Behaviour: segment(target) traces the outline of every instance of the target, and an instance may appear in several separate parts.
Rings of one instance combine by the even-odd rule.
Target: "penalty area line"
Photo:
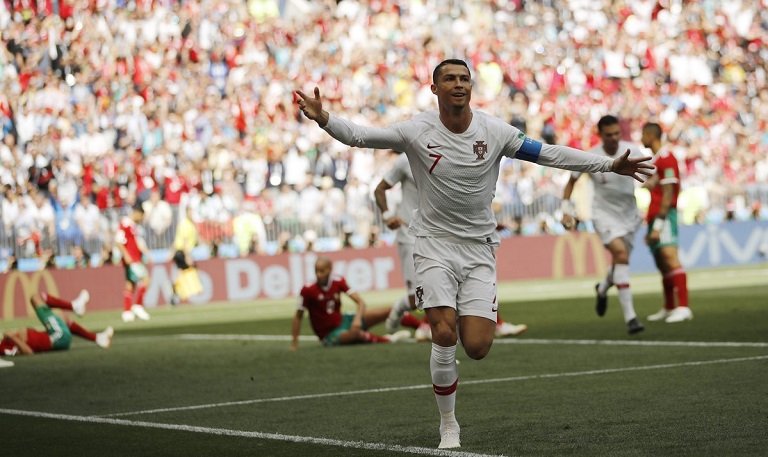
[[[348,391],[265,398],[185,406],[163,408],[98,415],[103,418],[161,413],[223,407],[275,402],[303,400],[333,397],[339,397],[400,391],[427,389],[432,388],[432,384],[415,385]],[[673,363],[593,370],[544,374],[462,381],[460,385],[473,385],[534,380],[610,374],[637,371],[641,371],[731,363],[764,360],[768,359],[768,355],[758,356]]]
[[[294,443],[322,445],[364,450],[395,452],[429,456],[448,457],[504,457],[500,455],[496,455],[459,451],[442,450],[413,446],[405,446],[381,443],[372,443],[361,441],[350,441],[336,439],[251,431],[247,431],[189,425],[107,418],[91,416],[84,416],[9,409],[0,409],[0,414],[87,423],[149,428],[166,430],[245,438],[251,438]]]

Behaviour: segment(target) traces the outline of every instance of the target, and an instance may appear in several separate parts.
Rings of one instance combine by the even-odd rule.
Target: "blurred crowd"
[[[0,0],[0,185],[3,189],[0,250],[17,257],[40,255],[46,248],[56,254],[78,255],[77,250],[108,253],[116,221],[131,205],[145,205],[145,229],[156,248],[170,246],[175,225],[188,209],[205,243],[235,246],[235,253],[308,249],[323,241],[327,249],[382,243],[381,223],[372,203],[372,191],[394,155],[389,151],[350,150],[301,117],[294,104],[293,90],[319,87],[330,111],[364,124],[387,125],[436,106],[430,88],[432,68],[444,58],[463,58],[470,64],[474,78],[473,106],[506,119],[533,137],[588,150],[598,142],[595,124],[607,112],[621,117],[625,139],[638,141],[642,122],[659,121],[682,164],[687,223],[768,216],[768,0],[553,0],[549,1],[329,0]],[[557,207],[568,174],[510,159],[504,162],[497,190],[498,218],[511,234],[557,231]],[[247,214],[246,230],[236,217]]]

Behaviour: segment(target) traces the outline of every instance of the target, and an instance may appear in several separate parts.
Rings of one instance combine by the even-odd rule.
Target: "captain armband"
[[[542,147],[542,143],[538,141],[525,137],[522,144],[518,150],[515,156],[518,159],[535,163],[538,163],[539,156],[541,152]]]

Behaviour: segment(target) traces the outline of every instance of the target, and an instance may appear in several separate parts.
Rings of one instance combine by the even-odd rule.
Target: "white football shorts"
[[[628,250],[631,254],[637,230],[642,226],[642,219],[638,218],[627,221],[620,221],[615,219],[601,218],[595,218],[593,221],[595,229],[600,238],[603,245],[607,245],[613,240],[619,238],[623,239]]]
[[[496,299],[496,255],[497,244],[453,239],[426,237],[417,237],[414,247],[414,259],[416,278],[416,303],[418,308],[422,309],[445,306],[456,309],[459,316],[477,316],[486,318],[496,322],[498,306]]]
[[[410,243],[396,243],[401,264],[401,268],[408,295],[414,295],[416,286],[416,280],[414,262],[414,244]]]

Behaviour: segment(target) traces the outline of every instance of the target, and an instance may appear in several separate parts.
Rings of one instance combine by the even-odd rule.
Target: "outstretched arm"
[[[598,172],[612,172],[623,175],[629,176],[641,182],[654,173],[655,167],[649,163],[652,157],[629,157],[630,150],[613,160],[592,154],[587,154],[577,149],[559,145],[543,144],[527,139],[519,149],[515,156],[521,159],[537,163],[541,165],[570,170],[593,173]]]
[[[652,158],[651,156],[634,157],[630,157],[630,149],[628,149],[621,156],[613,160],[611,171],[618,174],[629,176],[638,181],[643,182],[654,173],[655,169],[654,165],[649,162]]]
[[[314,97],[309,97],[300,90],[296,90],[296,94],[300,97],[297,100],[299,107],[304,115],[308,118],[318,123],[321,128],[325,128],[329,119],[329,113],[323,109],[319,88],[315,87],[314,90]]]
[[[406,139],[400,128],[394,126],[385,128],[367,127],[332,115],[323,109],[319,88],[315,87],[313,96],[309,96],[299,90],[296,91],[298,105],[304,115],[308,118],[315,121],[333,137],[339,141],[349,146],[379,149],[394,149],[403,152],[406,148]]]

